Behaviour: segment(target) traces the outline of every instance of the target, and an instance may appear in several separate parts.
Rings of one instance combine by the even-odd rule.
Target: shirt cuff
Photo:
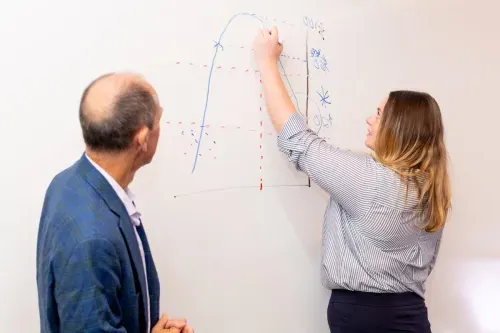
[[[285,123],[281,131],[278,136],[278,138],[282,139],[287,140],[291,138],[295,135],[299,133],[308,129],[308,127],[304,120],[299,113],[296,112],[291,115]]]
[[[307,125],[305,121],[300,114],[294,113],[289,117],[278,136],[278,146],[279,150],[287,155],[289,161],[297,165],[300,156],[307,150],[309,146],[317,137],[317,136]]]

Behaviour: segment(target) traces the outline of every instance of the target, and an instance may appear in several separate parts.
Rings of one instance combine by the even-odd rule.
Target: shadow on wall
[[[427,284],[427,295],[426,300],[429,310],[429,316],[434,333],[500,333],[500,320],[498,302],[500,298],[500,286],[498,278],[500,274],[500,260],[476,258],[452,259],[440,258]]]
[[[426,302],[429,309],[429,316],[433,333],[500,333],[500,317],[498,313],[498,301],[500,297],[500,284],[498,278],[500,274],[500,260],[479,258],[453,258],[451,253],[447,253],[445,246],[427,283]],[[288,219],[295,231],[312,265],[320,265],[321,257],[321,244],[323,219],[329,195],[313,184],[312,187],[279,189],[278,195]]]

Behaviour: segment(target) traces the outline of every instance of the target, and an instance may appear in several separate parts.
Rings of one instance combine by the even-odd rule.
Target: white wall
[[[454,188],[453,214],[447,229],[436,268],[429,281],[427,301],[434,333],[500,332],[498,312],[500,261],[500,219],[496,211],[500,182],[495,169],[500,159],[497,152],[499,117],[497,104],[500,50],[498,40],[500,3],[493,1],[324,1],[203,1],[189,2],[167,1],[33,1],[25,0],[0,4],[0,54],[1,140],[3,147],[1,170],[3,230],[0,234],[0,264],[4,269],[0,278],[0,332],[37,331],[39,327],[35,277],[35,251],[38,222],[44,191],[52,176],[79,157],[83,148],[77,116],[79,97],[86,84],[97,75],[114,70],[132,70],[145,74],[157,88],[165,111],[160,145],[154,163],[141,171],[133,185],[142,211],[162,281],[162,309],[174,316],[187,316],[198,332],[302,331],[327,332],[326,315],[328,292],[321,287],[319,278],[321,223],[327,196],[315,187],[272,187],[268,185],[303,184],[304,176],[295,173],[276,150],[275,136],[263,136],[264,161],[260,161],[258,125],[263,118],[264,133],[272,131],[268,122],[257,110],[260,106],[258,76],[242,70],[253,67],[250,44],[260,22],[244,16],[234,21],[224,37],[225,51],[218,56],[217,64],[223,67],[214,77],[207,119],[213,126],[208,133],[212,141],[204,140],[196,172],[191,174],[194,152],[190,122],[200,123],[204,105],[209,65],[213,55],[213,44],[230,18],[237,12],[250,12],[276,19],[285,39],[285,52],[298,58],[305,55],[304,35],[309,34],[309,47],[320,47],[328,60],[328,73],[311,67],[310,117],[318,116],[316,90],[323,86],[330,91],[332,104],[319,110],[332,116],[333,127],[321,129],[331,142],[354,149],[363,149],[364,120],[391,89],[416,89],[430,92],[440,102],[445,122]],[[282,58],[286,71],[297,75],[289,77],[301,109],[305,107],[305,67],[300,61]],[[302,24],[304,15],[324,23],[326,40]],[[205,192],[196,195],[173,197],[180,194],[236,186],[258,186],[262,177],[264,187]]]

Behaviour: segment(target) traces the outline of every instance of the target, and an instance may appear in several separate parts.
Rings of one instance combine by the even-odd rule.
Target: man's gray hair
[[[128,83],[122,92],[117,95],[111,105],[108,114],[100,119],[92,119],[91,112],[87,112],[86,99],[89,91],[97,81],[113,74],[107,74],[98,78],[89,84],[84,91],[80,102],[79,115],[84,140],[87,146],[93,150],[98,151],[116,152],[125,150],[131,146],[134,136],[142,126],[146,126],[150,129],[153,129],[155,115],[157,111],[157,107],[154,96],[142,83],[132,81]]]

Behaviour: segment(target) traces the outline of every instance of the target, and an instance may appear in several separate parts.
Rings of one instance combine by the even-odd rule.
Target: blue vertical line
[[[285,70],[283,65],[281,61],[281,59],[278,59],[280,65],[283,71],[284,76],[290,88],[292,95],[294,97],[296,104],[297,110],[304,118],[304,114],[301,112],[297,97],[292,87]]]
[[[229,26],[236,17],[241,16],[249,16],[258,20],[263,24],[262,20],[254,14],[248,13],[238,13],[231,18],[221,33],[217,42],[215,46],[215,50],[210,69],[208,80],[207,91],[206,93],[205,104],[199,138],[196,151],[195,158],[192,170],[192,174],[195,171],[199,154],[199,150],[201,145],[205,124],[205,120],[208,107],[208,103],[210,94],[211,80],[215,63],[216,58],[218,53],[219,47],[221,47],[221,41]]]
[[[210,94],[211,81],[216,59],[218,54],[219,47],[223,48],[221,42],[228,28],[234,19],[240,16],[248,16],[257,20],[262,24],[262,27],[264,27],[264,23],[262,19],[254,14],[248,13],[238,13],[230,19],[221,33],[215,45],[215,51],[213,56],[208,78],[208,82],[202,121],[200,131],[199,137],[196,150],[195,157],[192,170],[192,174],[195,171],[197,164],[201,143],[203,139],[203,134],[204,132],[206,115],[208,107],[208,103]],[[296,102],[297,108],[300,114],[299,104],[297,98],[289,80],[287,76],[285,76],[287,82],[293,95]],[[280,59],[279,62],[284,72],[286,72]]]

